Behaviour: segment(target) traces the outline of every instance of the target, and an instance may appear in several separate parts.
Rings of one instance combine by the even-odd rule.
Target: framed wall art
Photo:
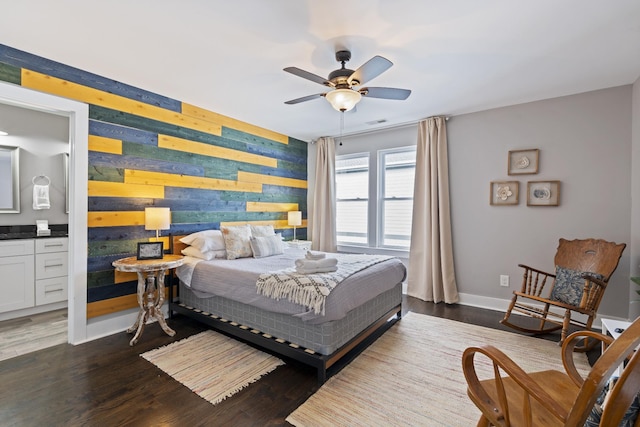
[[[560,181],[529,181],[527,184],[527,206],[559,206],[560,188]]]
[[[163,259],[163,242],[139,242],[137,248],[137,259],[140,260]]]
[[[518,205],[518,199],[519,181],[497,181],[495,182],[491,182],[490,189],[490,205]]]
[[[533,174],[538,173],[539,155],[539,149],[529,149],[527,150],[515,150],[509,151],[508,158],[508,175]]]

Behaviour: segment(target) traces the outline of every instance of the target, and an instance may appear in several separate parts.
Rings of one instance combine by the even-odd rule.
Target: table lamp
[[[294,233],[293,236],[293,241],[297,241],[296,236],[296,226],[298,226],[302,225],[302,222],[301,211],[290,211],[287,216],[288,224],[289,226],[293,226]]]
[[[165,230],[170,229],[171,217],[170,208],[158,207],[152,207],[148,208],[145,208],[145,230],[156,230],[156,241],[159,241],[159,230]]]

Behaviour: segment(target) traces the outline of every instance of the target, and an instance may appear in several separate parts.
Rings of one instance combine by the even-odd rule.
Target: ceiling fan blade
[[[368,87],[358,90],[362,95],[371,98],[376,98],[398,100],[404,100],[408,98],[411,93],[411,90],[394,88],[380,87]]]
[[[303,78],[326,86],[332,87],[335,85],[323,77],[317,75],[304,70],[300,69],[296,67],[288,67],[283,70],[287,72]]]
[[[385,58],[380,56],[375,56],[368,61],[353,72],[348,79],[348,83],[352,84],[353,81],[357,81],[360,86],[381,74],[392,66],[392,62]]]
[[[323,93],[321,94],[316,94],[303,97],[287,101],[284,103],[289,105],[296,104],[307,101],[315,99],[320,97],[324,97],[326,95]]]

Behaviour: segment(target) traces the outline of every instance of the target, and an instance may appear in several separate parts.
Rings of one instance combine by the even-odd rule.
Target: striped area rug
[[[195,393],[212,404],[216,404],[238,392],[284,363],[280,359],[255,349],[238,341],[213,331],[209,330],[159,348],[141,354],[141,356],[187,387]]]
[[[526,371],[553,369],[564,371],[561,358],[561,348],[557,343],[527,336],[419,314],[409,313],[341,371],[329,380],[313,395],[285,420],[296,426],[368,426],[437,426],[466,427],[476,425],[481,414],[466,394],[466,384],[461,365],[462,352],[468,347],[489,344],[494,345],[513,359]],[[575,354],[576,366],[584,373],[590,370],[586,355]],[[478,370],[480,378],[492,377],[491,365],[487,361]]]

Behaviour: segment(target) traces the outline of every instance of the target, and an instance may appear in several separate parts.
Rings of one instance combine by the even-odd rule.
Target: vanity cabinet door
[[[0,257],[0,289],[0,312],[5,312],[24,308],[33,307],[35,302],[34,281],[34,255],[20,255],[22,256]]]

